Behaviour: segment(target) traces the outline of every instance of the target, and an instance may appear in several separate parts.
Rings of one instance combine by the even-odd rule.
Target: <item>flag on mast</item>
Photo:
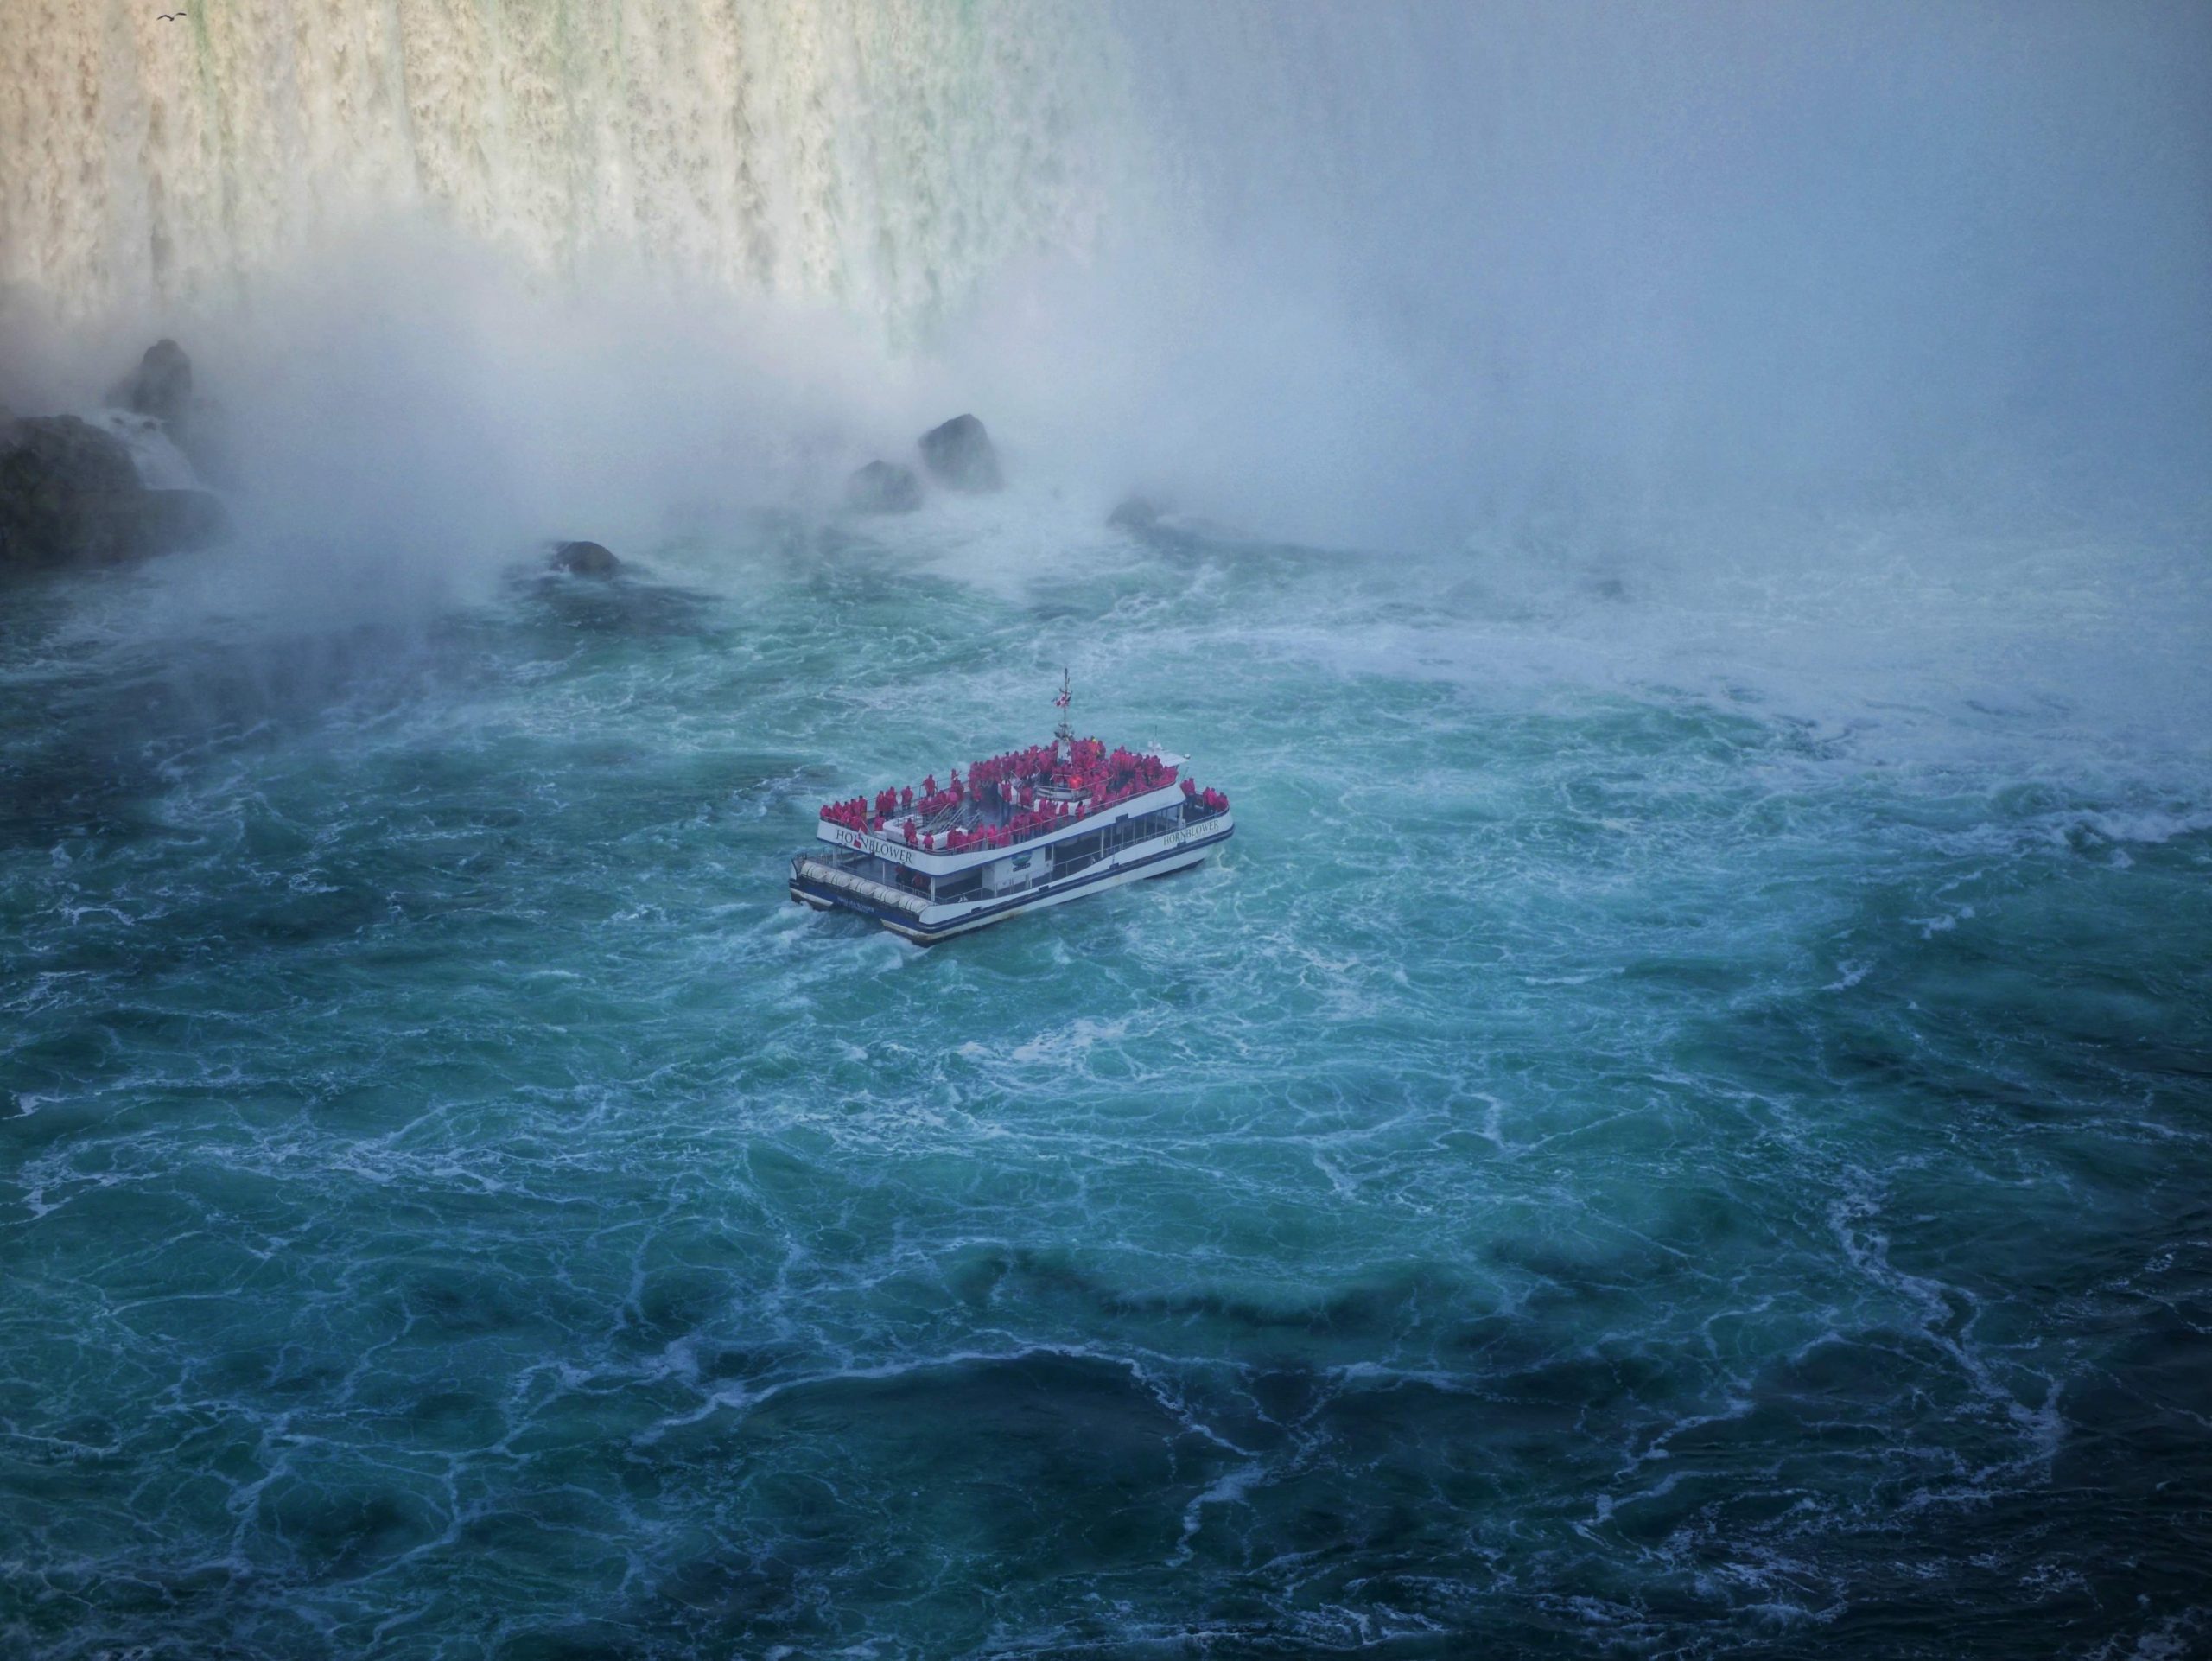
[[[1053,748],[1056,767],[1065,749],[1068,757],[1072,758],[1074,736],[1068,714],[1071,699],[1071,685],[1068,669],[1064,665],[1062,688],[1054,700],[1055,707],[1062,713],[1055,731]]]

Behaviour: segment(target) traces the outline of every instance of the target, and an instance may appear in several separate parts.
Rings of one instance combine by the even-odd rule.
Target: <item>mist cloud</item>
[[[230,402],[257,475],[249,526],[270,544],[360,543],[372,561],[422,544],[428,561],[542,531],[650,538],[682,507],[830,502],[841,471],[956,409],[976,407],[1039,477],[1105,497],[1135,485],[1259,529],[1355,545],[1445,544],[1531,512],[1625,519],[1727,505],[2194,507],[2212,451],[2212,15],[2182,5],[1768,8],[1165,6],[1129,0],[1103,35],[1050,9],[989,10],[977,61],[954,36],[897,43],[827,10],[820,27],[855,62],[826,141],[854,167],[947,118],[944,154],[820,199],[846,216],[806,261],[768,260],[769,282],[683,251],[742,245],[736,193],[703,193],[695,236],[666,181],[624,250],[618,220],[594,210],[594,256],[541,259],[429,199],[386,202],[281,252],[256,246],[235,283],[130,295],[60,329],[58,297],[19,281],[9,299],[0,393],[23,408],[91,389],[156,332],[183,335]],[[769,169],[813,166],[764,127],[753,141],[676,137],[691,162]],[[723,121],[719,94],[774,86],[732,63],[664,93],[671,120]],[[814,211],[795,173],[759,181],[786,220]],[[606,114],[607,88],[575,83],[576,115]],[[864,93],[906,88],[881,130]],[[669,0],[670,39],[706,26]],[[119,200],[133,164],[126,147],[107,159]],[[433,60],[460,39],[405,43]]]

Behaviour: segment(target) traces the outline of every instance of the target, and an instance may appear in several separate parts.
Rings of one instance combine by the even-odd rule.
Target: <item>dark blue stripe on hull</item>
[[[1153,855],[1132,863],[1084,875],[1063,884],[1051,884],[976,912],[963,913],[938,929],[925,929],[911,913],[870,903],[845,891],[796,877],[790,885],[793,891],[896,928],[919,944],[930,944],[1058,895],[1074,895],[1093,887],[1139,872],[1150,866],[1211,848],[1231,838],[1233,829]]]

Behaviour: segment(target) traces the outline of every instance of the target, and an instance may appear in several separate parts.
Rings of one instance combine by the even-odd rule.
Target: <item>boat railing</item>
[[[972,811],[976,799],[969,798],[967,802],[929,817],[914,816],[918,832],[939,837],[938,852],[950,851],[942,846],[943,837],[952,830],[974,830],[989,822],[987,815]],[[1199,824],[1227,811],[1227,806],[1210,807],[1193,796],[1150,812],[1181,811],[1180,824]],[[1063,818],[1011,836],[1003,851],[1009,851],[1071,829],[1081,821]],[[868,833],[903,846],[919,846],[906,842],[897,824],[887,824],[883,830]],[[1098,809],[1085,818],[1097,819],[1101,830],[1118,822],[1109,817],[1116,802]]]

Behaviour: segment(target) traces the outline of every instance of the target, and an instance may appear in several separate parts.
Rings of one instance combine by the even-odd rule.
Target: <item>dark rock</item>
[[[193,372],[189,358],[174,340],[163,339],[147,350],[137,367],[111,391],[106,401],[111,407],[127,409],[168,424],[172,437],[179,440],[193,406]]]
[[[197,491],[147,489],[141,483],[128,449],[118,436],[73,417],[17,417],[0,430],[0,571],[11,572],[111,564],[207,543],[224,533],[225,514],[217,499]]]
[[[565,541],[556,545],[551,556],[550,563],[554,569],[575,575],[596,578],[611,578],[621,570],[621,562],[605,546],[594,541]]]
[[[236,489],[240,477],[224,407],[212,399],[194,395],[194,370],[188,355],[174,340],[163,339],[148,349],[137,367],[111,390],[105,401],[110,407],[130,410],[156,421],[202,480],[219,489]]]
[[[920,482],[912,468],[876,460],[855,471],[846,482],[845,499],[849,510],[870,514],[899,513],[915,511],[923,505]]]
[[[1106,521],[1109,527],[1126,530],[1141,535],[1156,527],[1165,511],[1160,505],[1140,494],[1132,494],[1124,499],[1115,507]]]
[[[1002,487],[1003,478],[995,449],[982,423],[971,414],[963,414],[924,434],[918,442],[923,458],[931,473],[951,488],[971,493],[995,492]]]

